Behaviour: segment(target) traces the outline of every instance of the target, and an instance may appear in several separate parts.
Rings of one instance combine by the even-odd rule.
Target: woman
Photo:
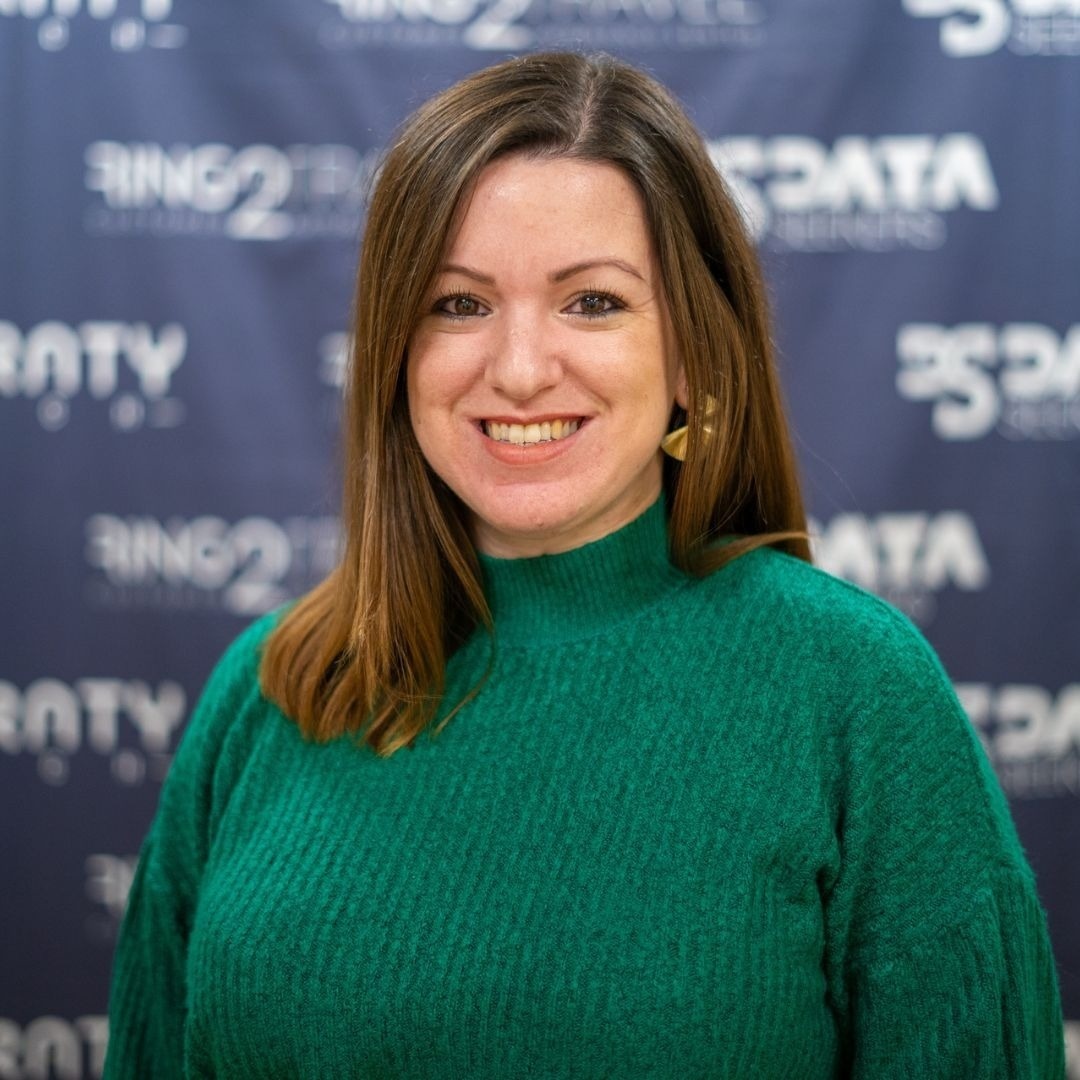
[[[891,607],[809,566],[804,519],[771,356],[762,281],[737,213],[698,136],[670,95],[640,73],[611,59],[551,53],[510,61],[468,78],[421,108],[389,152],[371,203],[358,280],[346,443],[345,554],[335,574],[291,609],[253,625],[219,663],[181,745],[143,852],[118,951],[106,1076],[329,1077],[1061,1077],[1062,1021],[1042,910],[998,786],[934,655]]]

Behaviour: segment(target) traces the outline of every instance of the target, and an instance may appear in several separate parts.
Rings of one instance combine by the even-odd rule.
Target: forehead
[[[632,257],[652,268],[653,246],[642,197],[626,173],[612,164],[561,157],[547,158],[516,154],[498,159],[484,168],[462,200],[447,246],[448,257],[455,262],[469,254],[512,257],[520,261],[528,256],[574,259],[610,256]]]

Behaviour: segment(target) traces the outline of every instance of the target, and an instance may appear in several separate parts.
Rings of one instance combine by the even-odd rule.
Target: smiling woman
[[[562,53],[509,60],[450,87],[410,118],[388,155],[372,200],[360,262],[345,431],[344,556],[331,577],[295,604],[252,625],[216,667],[176,756],[133,884],[117,955],[105,1077],[716,1077],[728,1080],[1061,1080],[1064,1047],[1055,973],[1037,892],[999,788],[936,657],[909,622],[881,601],[814,569],[772,354],[760,270],[738,214],[698,135],[673,98],[647,76],[613,59]]]
[[[486,167],[470,192],[432,290],[434,299],[408,344],[407,389],[413,430],[427,463],[470,512],[473,539],[481,552],[508,557],[558,553],[599,539],[639,516],[660,495],[662,474],[659,447],[676,403],[686,407],[686,391],[641,198],[624,172],[610,165],[564,158],[536,158],[514,153]]]
[[[445,704],[446,662],[479,625],[490,628],[491,610],[477,555],[557,553],[612,531],[654,502],[663,482],[672,563],[698,577],[755,548],[770,545],[808,562],[805,517],[775,368],[761,271],[741,217],[696,130],[666,89],[626,64],[565,54],[540,54],[479,72],[429,101],[410,118],[388,153],[370,204],[356,288],[354,346],[346,397],[344,556],[336,573],[287,613],[269,639],[260,671],[264,689],[312,738],[327,739],[356,730],[382,755],[412,744]],[[557,421],[579,428],[569,439],[524,450],[528,426]],[[689,426],[688,452],[663,464],[658,442],[666,427]],[[490,437],[484,423],[506,425],[508,445]]]

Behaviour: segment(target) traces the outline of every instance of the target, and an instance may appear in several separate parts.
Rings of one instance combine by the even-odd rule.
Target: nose
[[[520,310],[515,312],[507,312],[502,320],[501,333],[495,335],[485,366],[485,376],[489,385],[514,401],[525,402],[558,383],[563,370],[555,342],[553,328],[546,326],[544,315],[537,311]]]

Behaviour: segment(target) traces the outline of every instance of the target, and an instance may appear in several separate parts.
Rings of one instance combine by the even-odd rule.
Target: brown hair
[[[259,673],[263,689],[312,739],[323,741],[354,730],[383,757],[412,742],[439,710],[447,659],[478,625],[492,626],[463,506],[427,466],[412,431],[407,405],[405,370],[407,346],[455,224],[455,212],[480,171],[496,158],[513,152],[613,163],[632,179],[643,197],[678,349],[686,372],[691,437],[685,462],[665,461],[671,560],[692,575],[705,575],[752,548],[770,543],[809,561],[805,518],[772,355],[764,283],[743,222],[700,137],[671,94],[644,73],[607,56],[549,53],[528,55],[478,72],[428,101],[407,121],[383,163],[369,208],[356,285],[352,352],[346,399],[342,560],[330,576],[286,612],[267,643]],[[711,436],[700,437],[708,397],[718,403],[708,419]],[[676,407],[673,423],[685,423],[686,413]]]

